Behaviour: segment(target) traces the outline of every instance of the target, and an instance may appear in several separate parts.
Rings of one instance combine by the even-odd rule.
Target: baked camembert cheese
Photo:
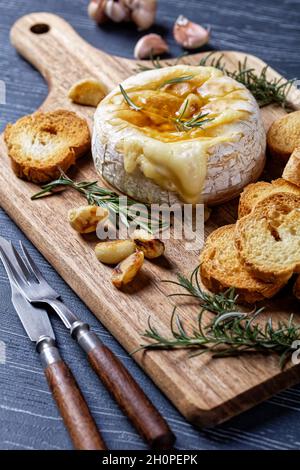
[[[201,203],[216,204],[235,197],[245,185],[257,179],[263,169],[265,158],[266,137],[258,105],[251,93],[241,84],[212,67],[179,65],[144,72],[129,78],[116,88],[101,102],[96,111],[93,138],[93,155],[96,167],[105,180],[122,192],[142,202],[151,203]]]

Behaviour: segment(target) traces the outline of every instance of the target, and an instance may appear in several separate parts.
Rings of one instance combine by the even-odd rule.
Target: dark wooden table
[[[300,77],[300,0],[294,0],[213,0],[159,0],[158,24],[153,30],[166,36],[171,46],[172,54],[176,56],[182,52],[175,44],[171,33],[173,22],[178,15],[183,13],[204,24],[211,25],[213,31],[210,49],[234,49],[258,55],[288,78]],[[88,321],[102,338],[121,359],[168,420],[177,436],[177,449],[294,449],[300,447],[300,385],[284,392],[265,403],[221,426],[208,430],[198,430],[186,422],[128,355],[99,323],[58,275],[28,241],[26,243],[32,255],[56,289],[61,293],[65,301],[84,320]],[[6,344],[6,362],[0,365],[0,449],[71,449],[70,441],[50,394],[37,356],[33,346],[27,338],[10,302],[10,289],[4,270],[0,264],[0,340]],[[16,53],[9,43],[9,28],[18,17],[33,11],[48,11],[63,16],[90,43],[111,53],[131,57],[136,40],[141,34],[128,27],[113,27],[102,30],[91,22],[86,13],[87,0],[45,0],[41,2],[37,0],[0,0],[0,80],[5,81],[7,90],[7,104],[0,106],[0,129],[4,129],[5,124],[35,110],[46,96],[47,87],[40,75]],[[87,366],[82,354],[59,322],[53,318],[53,324],[62,353],[76,376],[108,444],[111,449],[146,449],[145,445]],[[23,235],[4,212],[0,210],[0,234],[13,240],[24,239]]]

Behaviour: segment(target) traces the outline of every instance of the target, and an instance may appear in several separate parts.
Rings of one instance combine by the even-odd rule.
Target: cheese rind
[[[141,73],[125,81],[122,85],[134,103],[142,107],[142,111],[134,111],[128,106],[118,88],[114,89],[100,104],[95,115],[93,142],[93,152],[96,168],[107,181],[121,191],[143,202],[158,203],[179,201],[190,203],[205,202],[211,204],[221,202],[237,195],[244,186],[258,177],[264,165],[265,143],[265,134],[258,106],[254,98],[245,87],[229,77],[224,76],[221,71],[211,67],[197,67],[180,65]],[[186,100],[191,110],[191,118],[200,112],[209,114],[213,119],[202,127],[180,132],[174,122]],[[188,75],[194,78],[172,85],[163,85],[167,80]]]

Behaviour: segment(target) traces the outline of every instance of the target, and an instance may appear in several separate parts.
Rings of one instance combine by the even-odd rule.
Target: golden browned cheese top
[[[201,75],[196,75],[191,79],[177,83],[164,84],[164,82],[154,82],[146,87],[136,87],[126,91],[131,100],[142,109],[138,111],[132,109],[124,100],[119,108],[116,117],[143,131],[147,136],[166,142],[174,142],[195,139],[213,138],[221,134],[220,124],[227,124],[246,116],[247,110],[232,110],[232,104],[240,100],[245,100],[245,93],[237,83],[219,80],[215,84],[211,81],[209,94],[203,86],[209,77]],[[175,121],[180,115],[187,104],[183,119],[187,121],[199,115],[209,113],[206,117],[213,120],[201,126],[182,131]],[[181,78],[180,73],[177,78]],[[176,76],[171,78],[176,79]]]

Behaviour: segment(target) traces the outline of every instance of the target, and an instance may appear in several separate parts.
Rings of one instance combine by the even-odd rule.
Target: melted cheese
[[[216,145],[236,141],[241,137],[234,124],[246,119],[252,110],[248,91],[237,82],[223,75],[219,70],[209,67],[195,67],[187,66],[185,72],[180,68],[174,67],[162,69],[161,76],[157,70],[158,79],[126,88],[127,95],[137,105],[143,108],[140,112],[130,108],[117,88],[101,103],[105,105],[109,114],[110,123],[117,129],[126,129],[126,136],[122,136],[116,147],[117,151],[124,155],[124,168],[127,173],[133,173],[138,167],[148,179],[149,178],[166,190],[177,192],[185,202],[194,203],[198,202],[204,185],[209,157]],[[199,115],[199,113],[210,113],[207,117],[213,119],[200,127],[193,128],[187,131],[178,129],[175,120],[180,114],[185,121]],[[173,84],[164,84],[168,80],[181,77],[185,75],[193,75],[192,79]]]

